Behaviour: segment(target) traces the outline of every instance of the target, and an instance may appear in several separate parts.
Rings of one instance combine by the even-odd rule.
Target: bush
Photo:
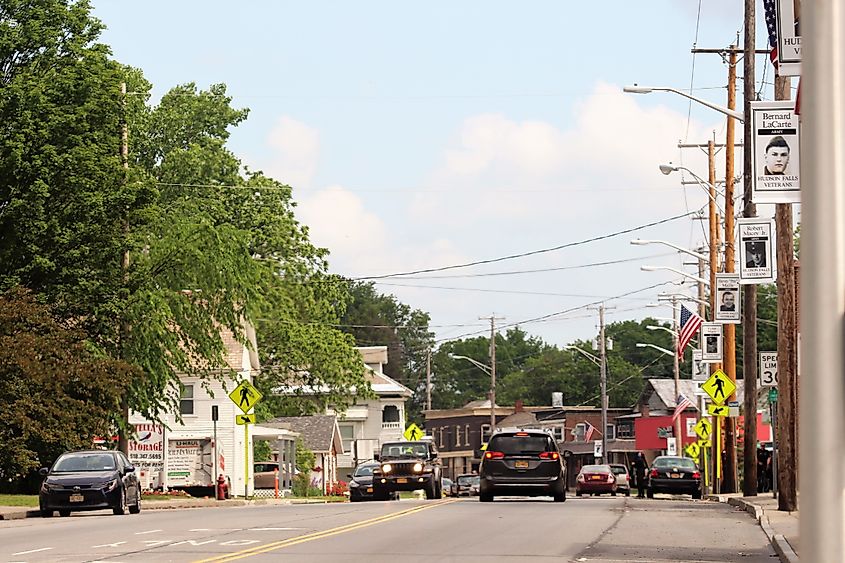
[[[306,472],[301,472],[294,477],[293,480],[292,488],[294,496],[299,497],[318,497],[323,495],[323,491],[319,488],[310,486],[310,473]]]
[[[348,489],[348,484],[344,481],[338,481],[330,488],[328,494],[331,496],[343,496],[347,493]]]

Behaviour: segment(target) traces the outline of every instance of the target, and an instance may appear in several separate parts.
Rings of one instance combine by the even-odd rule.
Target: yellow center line
[[[340,526],[326,530],[315,532],[249,548],[244,550],[197,561],[194,563],[222,563],[265,553],[290,546],[340,534],[370,526],[383,522],[396,519],[428,509],[455,502],[459,499],[448,499],[376,517],[369,519]]]

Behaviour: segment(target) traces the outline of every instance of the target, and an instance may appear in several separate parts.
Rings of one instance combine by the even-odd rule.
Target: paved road
[[[0,522],[0,561],[53,562],[227,561],[246,560],[257,562],[284,561],[335,562],[342,561],[390,562],[473,561],[540,561],[627,562],[632,561],[667,562],[775,562],[765,535],[749,515],[723,504],[666,498],[652,500],[618,497],[571,498],[562,504],[546,499],[498,499],[493,503],[479,503],[475,499],[312,505],[263,506],[154,511],[120,517],[105,513],[79,513],[70,517]]]

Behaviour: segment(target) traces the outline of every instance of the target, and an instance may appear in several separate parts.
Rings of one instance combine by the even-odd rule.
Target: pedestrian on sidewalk
[[[638,489],[638,498],[645,498],[646,486],[645,476],[647,468],[646,460],[642,452],[638,452],[632,465],[633,469],[632,473],[635,475],[636,481],[636,485]]]

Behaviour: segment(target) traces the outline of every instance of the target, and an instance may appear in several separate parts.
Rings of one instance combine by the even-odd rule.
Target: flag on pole
[[[595,427],[588,422],[586,422],[586,428],[585,432],[584,441],[587,442],[591,441],[593,435],[595,431]]]
[[[684,354],[684,350],[686,346],[698,330],[703,322],[703,318],[691,311],[681,304],[680,309],[680,329],[678,337],[678,345],[677,352],[680,359],[683,360]]]
[[[679,394],[676,401],[676,407],[672,418],[673,422],[687,407],[691,406],[695,406],[693,402],[683,394]]]
[[[765,14],[765,19],[767,28],[769,43],[771,50],[770,55],[770,59],[775,69],[777,69],[778,51],[777,22],[777,0],[764,0],[763,3]]]

